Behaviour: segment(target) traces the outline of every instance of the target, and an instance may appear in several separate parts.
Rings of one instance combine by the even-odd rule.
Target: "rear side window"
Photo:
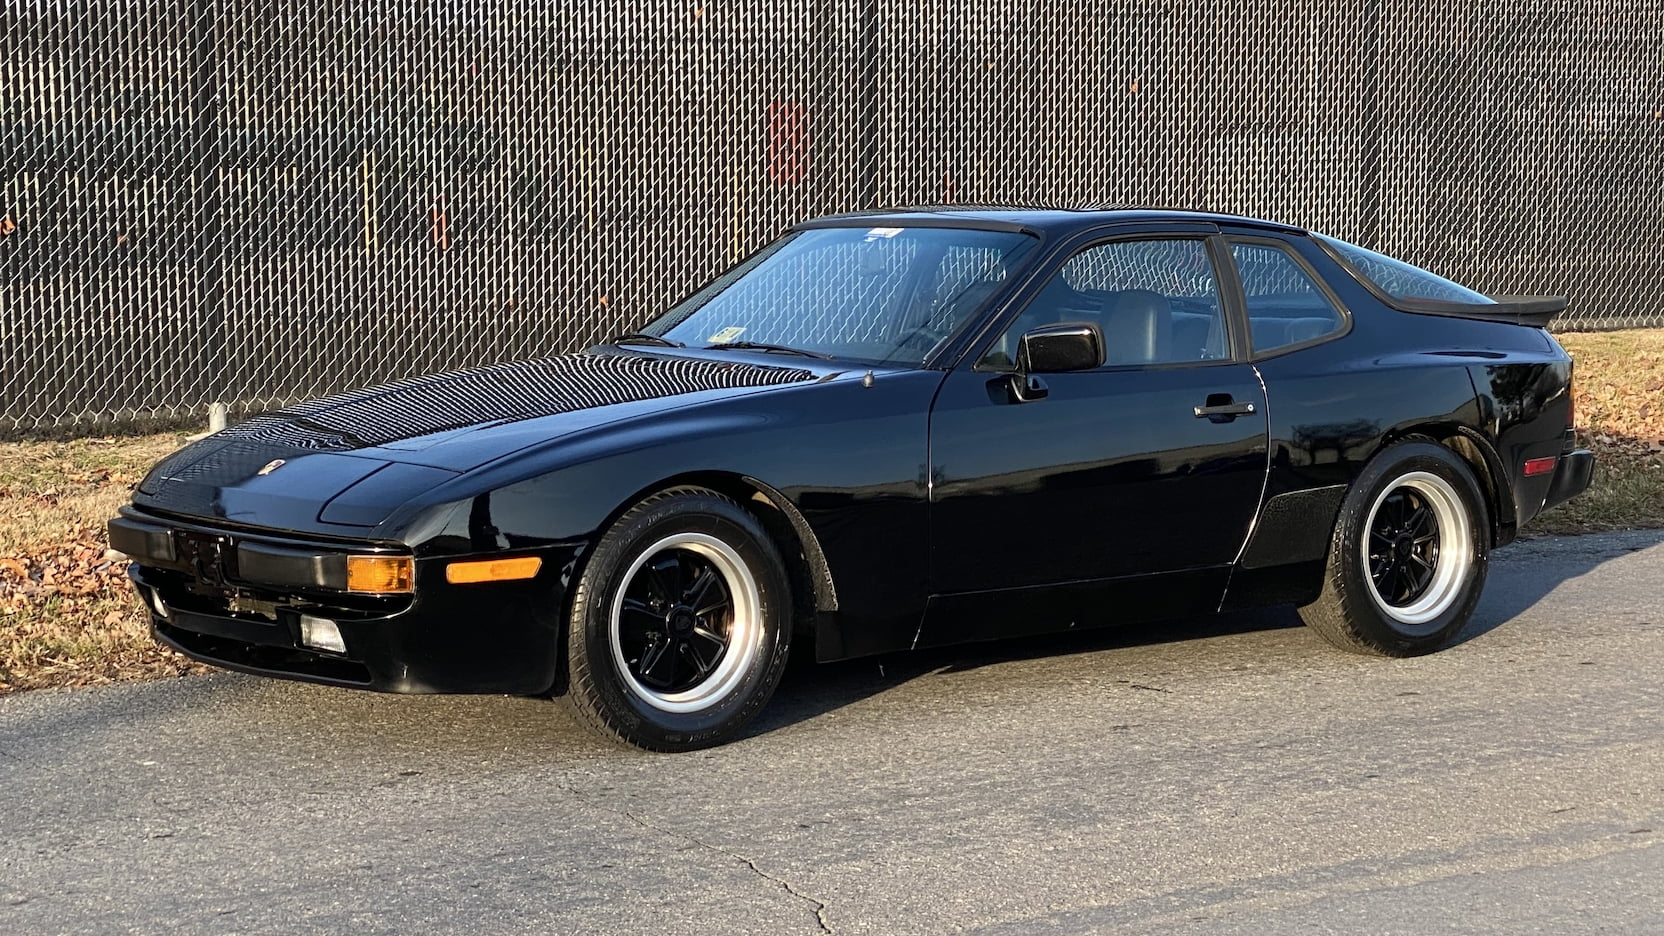
[[[1258,353],[1309,342],[1340,331],[1346,326],[1343,315],[1307,271],[1283,248],[1269,244],[1237,242],[1230,246],[1243,288],[1253,350]]]
[[[1398,299],[1420,298],[1467,303],[1492,304],[1494,300],[1443,277],[1388,256],[1323,235],[1315,235],[1342,257],[1363,278],[1387,296]]]

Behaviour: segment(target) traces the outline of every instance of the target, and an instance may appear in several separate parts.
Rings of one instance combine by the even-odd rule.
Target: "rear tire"
[[[682,487],[655,494],[628,510],[599,540],[576,586],[568,628],[569,687],[565,697],[581,721],[609,737],[649,750],[673,752],[694,750],[730,741],[760,710],[776,688],[790,651],[790,592],[780,554],[757,519],[727,497],[704,488]]]
[[[1490,539],[1489,514],[1481,488],[1467,464],[1450,450],[1428,440],[1410,440],[1388,447],[1367,464],[1343,501],[1331,540],[1323,590],[1317,600],[1299,610],[1305,623],[1335,646],[1351,652],[1396,657],[1429,654],[1450,644],[1468,621],[1479,599],[1487,571]]]

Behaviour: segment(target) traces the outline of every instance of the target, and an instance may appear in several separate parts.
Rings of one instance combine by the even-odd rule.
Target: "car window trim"
[[[1025,234],[1039,238],[1044,234],[1041,230],[1033,226],[1019,222],[965,215],[950,215],[937,217],[907,214],[890,219],[870,216],[848,217],[826,217],[801,222],[790,227],[791,231],[846,228],[902,227],[963,229]]]
[[[1317,269],[1286,239],[1270,236],[1227,233],[1222,236],[1228,255],[1230,247],[1239,244],[1267,247],[1278,250],[1290,258],[1312,281],[1341,317],[1341,326],[1331,332],[1300,342],[1282,345],[1263,351],[1253,348],[1251,323],[1248,316],[1246,294],[1234,256],[1231,254],[1232,268],[1241,303],[1244,338],[1248,347],[1248,361],[1254,363],[1323,344],[1345,337],[1352,331],[1354,318],[1351,311]]]
[[[981,361],[993,344],[1035,298],[1051,277],[1057,275],[1070,260],[1082,253],[1111,243],[1144,240],[1195,240],[1203,243],[1214,271],[1221,312],[1227,332],[1228,356],[1210,360],[1160,362],[1144,364],[1108,364],[1078,373],[1115,372],[1197,366],[1213,366],[1243,363],[1247,358],[1240,357],[1235,336],[1236,328],[1231,320],[1217,253],[1210,244],[1221,236],[1218,225],[1182,222],[1171,225],[1145,227],[1138,230],[1116,230],[1116,225],[1094,228],[1061,243],[1038,264],[1027,279],[1000,306],[968,346],[959,363],[970,362],[970,369],[984,373],[1011,373],[1014,369],[982,365]]]
[[[1237,265],[1231,253],[1228,240],[1223,234],[1216,234],[1208,239],[1208,248],[1218,271],[1222,308],[1225,315],[1232,360],[1238,362],[1251,361],[1252,352],[1244,290],[1241,282]]]

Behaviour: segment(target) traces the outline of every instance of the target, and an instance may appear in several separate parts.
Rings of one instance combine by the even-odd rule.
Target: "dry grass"
[[[1574,397],[1580,443],[1596,451],[1596,468],[1591,488],[1584,494],[1541,515],[1526,527],[1527,534],[1563,534],[1664,526],[1664,328],[1601,333],[1560,335],[1556,337],[1574,358]]]
[[[131,487],[150,465],[183,442],[179,435],[166,434],[118,439],[0,443],[0,553],[0,692],[46,686],[78,685],[182,673],[201,668],[156,644],[148,635],[148,625],[125,578],[125,561],[107,556],[104,523],[128,497]]]
[[[0,443],[0,574],[0,692],[40,687],[76,685],[187,673],[203,668],[156,645],[125,577],[125,561],[107,556],[104,526],[149,466],[184,441],[177,433],[136,437]],[[1597,451],[1598,465],[1592,490],[1533,521],[1526,533],[1570,533],[1664,525],[1664,329],[1560,336],[1577,361],[1575,397],[1582,439]]]

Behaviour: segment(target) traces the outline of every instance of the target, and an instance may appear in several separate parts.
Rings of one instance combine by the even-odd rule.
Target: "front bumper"
[[[331,594],[324,590],[248,580],[236,565],[208,574],[149,563],[143,555],[136,556],[128,571],[150,613],[156,639],[196,660],[248,673],[341,686],[402,693],[543,693],[553,686],[558,674],[565,587],[578,547],[558,545],[533,551],[545,560],[536,578],[456,586],[445,580],[445,566],[458,557],[416,558],[414,594],[381,597]],[[361,547],[312,543],[219,530],[228,540],[226,554],[260,554],[262,550],[311,551],[326,555],[333,550],[358,551]],[[346,652],[334,653],[307,646],[301,642],[302,615],[335,622]]]

